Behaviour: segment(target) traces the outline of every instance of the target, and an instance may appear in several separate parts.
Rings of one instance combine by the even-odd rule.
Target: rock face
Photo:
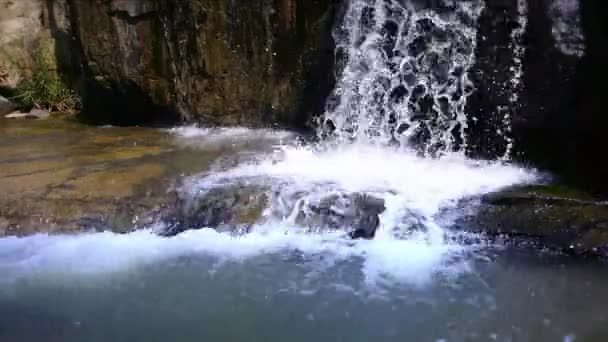
[[[32,62],[31,53],[34,46],[39,43],[46,44],[52,44],[52,40],[49,32],[45,28],[43,20],[43,14],[44,10],[43,1],[39,0],[18,1],[14,0],[0,0],[0,88],[13,88],[28,70]]]
[[[160,117],[169,118],[173,115],[187,120],[213,124],[241,124],[255,126],[278,122],[287,125],[302,125],[311,115],[322,111],[325,96],[333,88],[333,43],[331,34],[338,0],[275,0],[231,1],[203,0],[181,1],[151,0],[118,0],[106,1],[46,0],[50,2],[49,21],[59,46],[69,45],[74,54],[64,58],[83,89],[85,112],[92,118],[123,123],[148,121]],[[61,13],[68,13],[69,24],[65,25]]]

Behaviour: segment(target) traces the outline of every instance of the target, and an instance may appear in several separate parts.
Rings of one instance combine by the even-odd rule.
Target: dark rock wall
[[[606,18],[608,3],[604,1],[581,0],[579,3],[585,50],[583,55],[579,57],[565,54],[556,47],[547,16],[549,0],[529,1],[530,11],[530,20],[526,37],[527,52],[525,57],[524,90],[522,101],[522,108],[513,125],[517,140],[517,154],[519,159],[552,171],[568,182],[575,183],[603,193],[608,192],[608,181],[604,178],[608,173],[608,162],[604,156],[607,136],[608,118],[605,106],[608,76],[606,64],[608,60],[608,22]]]
[[[290,126],[302,126],[311,115],[322,111],[325,97],[333,87],[333,43],[331,35],[337,0],[177,0],[67,0],[72,40],[71,50],[80,52],[80,59],[72,69],[80,69],[80,83],[84,96],[85,114],[88,118],[125,124],[176,118],[209,124],[260,126],[275,123]]]
[[[509,142],[503,138],[510,135],[513,145],[512,156],[515,160],[551,171],[567,182],[588,187],[599,192],[608,192],[608,182],[604,180],[608,170],[608,161],[603,157],[608,121],[605,104],[608,54],[608,22],[606,18],[608,2],[579,0],[525,0],[527,22],[519,40],[513,38],[514,30],[520,29],[517,0],[486,0],[486,6],[480,18],[475,65],[470,75],[477,89],[467,102],[469,156],[485,158],[495,158],[503,155]],[[573,6],[578,9],[562,29],[562,36],[556,36],[556,6]],[[521,64],[517,65],[517,45],[522,48]],[[514,79],[518,67],[523,71],[520,79]],[[577,28],[583,41],[576,45]],[[573,26],[574,18],[581,22]]]

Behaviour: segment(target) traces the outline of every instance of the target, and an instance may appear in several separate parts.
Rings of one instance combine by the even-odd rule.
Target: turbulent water
[[[564,275],[554,270],[535,285],[526,283],[536,277],[496,261],[497,246],[486,243],[483,238],[449,230],[450,218],[458,215],[457,200],[536,180],[535,173],[503,162],[468,160],[462,152],[466,144],[466,99],[476,89],[467,76],[475,58],[476,22],[483,8],[483,0],[433,2],[432,8],[423,1],[351,0],[342,25],[335,31],[339,57],[344,61],[340,79],[320,123],[321,143],[303,144],[294,134],[273,130],[178,128],[169,131],[183,148],[221,150],[230,145],[230,153],[217,160],[212,170],[183,180],[183,195],[201,197],[213,189],[257,187],[268,198],[260,219],[242,235],[217,232],[214,228],[188,231],[170,238],[157,235],[163,223],[125,235],[109,233],[0,239],[0,315],[15,315],[10,324],[0,324],[0,335],[13,340],[34,340],[51,337],[61,340],[160,340],[183,336],[184,340],[346,339],[351,340],[387,339],[424,341],[499,340],[574,340],[572,329],[584,328],[583,319],[568,327],[560,310],[537,312],[538,304],[518,320],[519,310],[508,303],[522,285],[546,292],[538,299],[522,294],[519,303],[560,299],[560,293],[550,287]],[[385,203],[373,240],[353,240],[347,233],[350,227],[304,227],[298,217],[331,196],[347,202],[355,195],[369,196]],[[505,274],[514,279],[503,292],[497,280]],[[46,322],[32,333],[25,328],[37,321]],[[332,211],[344,210],[343,204],[335,202]],[[501,325],[503,307],[508,319]],[[536,336],[526,329],[540,329]]]
[[[434,218],[441,210],[456,204],[459,199],[499,189],[503,187],[533,180],[534,176],[524,170],[495,163],[465,160],[461,155],[447,156],[441,159],[427,159],[395,149],[356,144],[340,146],[327,150],[303,146],[286,146],[282,140],[288,134],[239,129],[218,130],[214,131],[185,128],[175,130],[183,144],[194,144],[204,138],[206,148],[223,144],[254,143],[261,138],[276,142],[275,150],[268,155],[243,155],[239,165],[232,167],[232,162],[219,161],[213,172],[185,180],[184,190],[198,197],[212,189],[232,186],[264,185],[270,200],[263,219],[257,223],[252,233],[237,238],[211,230],[191,231],[170,239],[156,236],[153,229],[120,236],[111,233],[63,237],[38,237],[0,240],[3,258],[0,267],[8,276],[3,281],[10,282],[31,271],[81,273],[92,273],[125,270],[139,264],[147,264],[174,257],[201,253],[236,259],[278,251],[298,251],[308,255],[324,254],[326,258],[340,260],[357,256],[365,259],[365,272],[370,283],[383,282],[385,278],[408,282],[420,282],[440,271],[461,271],[463,256],[478,247],[460,245],[460,238],[443,230]],[[380,215],[380,226],[375,240],[354,242],[339,229],[312,233],[294,223],[294,215],[303,207],[334,194],[348,194],[365,193],[385,200],[386,210]],[[413,216],[428,229],[411,233]]]

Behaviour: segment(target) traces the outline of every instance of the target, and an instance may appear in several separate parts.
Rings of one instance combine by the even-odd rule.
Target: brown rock
[[[303,125],[310,115],[323,110],[324,98],[333,88],[333,43],[331,35],[337,0],[283,0],[277,1],[253,0],[246,3],[214,0],[180,1],[150,0],[140,1],[89,1],[67,1],[76,16],[72,22],[80,24],[65,31],[65,36],[75,36],[73,51],[79,51],[85,73],[84,105],[89,117],[121,122],[144,121],[174,113],[188,120],[216,124],[238,124],[258,126],[277,122],[288,125]]]

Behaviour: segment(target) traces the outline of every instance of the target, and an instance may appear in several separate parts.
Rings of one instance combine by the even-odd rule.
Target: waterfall
[[[343,63],[340,78],[321,119],[321,131],[323,135],[330,132],[342,141],[364,140],[382,144],[396,144],[428,154],[439,152],[463,151],[466,143],[467,118],[465,114],[466,99],[476,89],[467,75],[474,63],[477,34],[477,21],[483,8],[483,0],[468,0],[464,1],[442,0],[429,4],[423,1],[407,0],[351,0],[342,23],[334,32],[337,56]]]

